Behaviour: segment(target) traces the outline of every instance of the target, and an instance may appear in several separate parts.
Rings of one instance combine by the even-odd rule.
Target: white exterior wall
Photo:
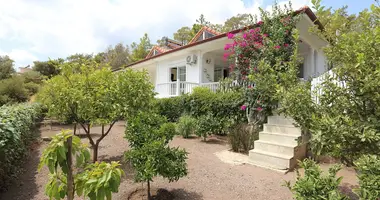
[[[205,83],[214,82],[214,68],[215,60],[214,56],[209,55],[205,54],[203,57],[202,62],[203,69],[202,70],[202,83]],[[210,60],[211,61],[208,65],[206,61],[206,60]]]
[[[158,61],[157,64],[156,68],[157,74],[157,82],[155,83],[166,83],[171,82],[170,77],[171,74],[170,69],[175,67],[179,67],[186,66],[186,82],[200,83],[199,82],[199,67],[198,63],[199,61],[199,57],[197,64],[191,64],[193,65],[186,64],[186,57],[188,56],[178,56],[180,57],[173,58],[169,60],[163,61]],[[180,80],[183,81],[185,80]]]
[[[328,44],[327,42],[321,39],[316,35],[309,32],[309,29],[313,24],[309,18],[305,14],[298,23],[297,27],[300,36],[300,40],[310,46],[309,47],[306,54],[303,55],[304,59],[304,78],[308,79],[310,77],[314,77],[322,74],[327,71],[327,67],[326,58],[323,52],[322,48]]]

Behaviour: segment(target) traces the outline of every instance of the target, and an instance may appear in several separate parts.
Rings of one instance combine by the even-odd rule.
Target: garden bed
[[[176,137],[171,144],[173,146],[179,146],[186,149],[189,153],[187,162],[189,171],[188,176],[181,179],[177,182],[168,183],[167,179],[155,178],[151,184],[152,188],[164,189],[173,195],[173,199],[187,200],[214,199],[223,200],[238,199],[265,199],[269,200],[286,199],[291,199],[292,195],[287,188],[281,186],[284,180],[294,180],[295,173],[291,172],[285,175],[266,169],[244,164],[240,165],[233,165],[222,161],[214,154],[230,149],[227,143],[219,138],[215,137],[208,140],[210,142],[202,142],[200,138],[184,139],[180,137]],[[0,199],[19,200],[45,200],[49,198],[44,195],[44,186],[47,182],[48,178],[48,172],[47,168],[43,168],[39,174],[37,170],[38,159],[48,142],[42,142],[40,146],[32,152],[25,166],[25,172],[18,182],[13,185],[8,192],[0,195]],[[123,138],[124,134],[124,124],[118,123],[111,132],[100,145],[99,154],[99,160],[121,160],[123,157],[123,152],[128,149],[128,142]],[[139,191],[142,187],[142,183],[134,183],[133,179],[134,175],[130,165],[125,162],[122,166],[126,174],[123,179],[119,189],[119,193],[113,195],[113,199],[118,200],[122,200],[126,199],[135,191]],[[345,168],[337,174],[343,177],[342,185],[348,193],[357,183],[355,171]],[[42,135],[50,134],[47,130],[43,130]],[[101,130],[95,128],[94,131],[95,134]],[[328,165],[323,165],[322,168],[326,169]],[[87,142],[87,138],[83,138],[83,142]],[[84,199],[79,197],[75,199]]]

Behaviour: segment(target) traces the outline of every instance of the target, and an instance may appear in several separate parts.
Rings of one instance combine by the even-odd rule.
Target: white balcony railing
[[[195,87],[201,86],[204,87],[209,88],[211,92],[216,92],[219,87],[219,82],[203,83],[184,82],[179,80],[175,82],[159,83],[157,84],[155,90],[158,94],[157,97],[161,98],[165,97],[169,97],[178,96],[182,94],[184,94],[191,93]]]
[[[346,87],[346,86],[345,82],[341,81],[339,81],[335,73],[331,70],[330,70],[317,77],[312,79],[311,84],[311,93],[313,101],[318,104],[320,103],[320,96],[322,96],[324,92],[322,87],[321,86],[328,76],[332,78],[333,82],[334,83],[339,87]]]
[[[211,89],[209,90],[215,92],[216,92],[219,87],[220,83],[219,85],[219,82],[212,82],[208,83],[201,83],[201,86],[204,87]]]

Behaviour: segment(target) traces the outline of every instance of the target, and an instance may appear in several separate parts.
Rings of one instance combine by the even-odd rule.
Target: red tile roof
[[[202,37],[203,32],[206,31],[215,35],[216,37],[216,35],[220,35],[221,33],[210,28],[206,26],[203,26],[192,39],[188,44],[190,44],[196,42],[201,35]]]

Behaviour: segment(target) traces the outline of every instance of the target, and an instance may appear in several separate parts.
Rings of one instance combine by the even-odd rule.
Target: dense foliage
[[[173,138],[175,134],[175,125],[172,123],[167,123],[167,120],[163,117],[154,113],[145,113],[143,112],[132,118],[129,118],[127,123],[128,125],[125,132],[125,137],[128,141],[131,148],[125,155],[126,159],[131,162],[136,171],[135,180],[139,182],[147,182],[148,186],[148,196],[150,199],[150,182],[152,182],[154,177],[159,175],[171,181],[176,181],[180,178],[187,175],[187,167],[186,163],[187,155],[186,151],[178,148],[179,147],[169,147],[168,144]]]
[[[380,157],[376,155],[365,155],[359,158],[355,163],[358,173],[359,184],[360,188],[357,191],[357,193],[362,200],[375,200],[380,198]]]
[[[156,107],[159,113],[164,116],[172,122],[177,122],[181,115],[185,115],[196,119],[195,134],[202,137],[205,141],[208,136],[214,134],[223,135],[227,134],[229,128],[234,124],[246,121],[245,112],[240,108],[244,101],[242,97],[242,92],[233,90],[222,92],[213,93],[207,88],[199,87],[194,89],[192,93],[184,95],[178,97],[159,99],[156,100]]]
[[[380,154],[380,128],[379,124],[380,114],[380,94],[378,88],[380,88],[380,63],[379,59],[380,35],[379,21],[380,10],[378,6],[372,5],[370,10],[365,10],[357,16],[347,15],[346,7],[331,12],[331,8],[326,8],[320,5],[320,1],[313,1],[317,15],[321,17],[321,23],[327,25],[324,31],[314,30],[313,31],[330,41],[331,45],[326,46],[323,50],[329,62],[334,68],[323,76],[323,81],[316,89],[322,91],[317,94],[312,93],[318,100],[317,104],[310,100],[307,86],[291,86],[283,101],[285,112],[293,118],[304,128],[311,131],[312,137],[310,144],[314,153],[318,155],[328,155],[339,158],[346,164],[350,165],[363,154]]]
[[[158,113],[159,113],[167,118],[170,122],[174,122],[178,121],[181,116],[185,111],[184,107],[183,107],[185,102],[184,101],[184,97],[182,96],[175,96],[177,97],[168,98],[164,98],[156,99],[155,102],[155,108],[158,109]]]
[[[313,160],[307,159],[299,163],[301,167],[305,170],[303,177],[297,169],[297,176],[296,181],[293,186],[289,181],[285,182],[285,186],[286,186],[292,191],[294,199],[299,200],[342,200],[349,199],[340,193],[338,187],[343,177],[336,178],[337,172],[342,168],[338,165],[335,165],[328,170],[329,171],[327,175],[324,175],[322,170]]]
[[[93,161],[97,161],[98,147],[103,138],[108,135],[116,121],[133,117],[136,113],[148,108],[154,96],[153,87],[146,72],[144,71],[137,71],[130,69],[116,73],[92,60],[80,59],[79,62],[64,63],[61,67],[61,74],[54,77],[47,81],[44,87],[39,94],[39,100],[47,106],[48,110],[48,115],[56,118],[62,121],[67,121],[71,118],[83,128],[90,143],[93,149]],[[101,138],[93,139],[91,133],[91,127],[95,125],[101,125]]]
[[[20,166],[24,159],[27,154],[28,146],[34,137],[33,136],[33,130],[37,121],[41,119],[42,115],[41,106],[37,104],[21,104],[17,105],[9,106],[4,106],[0,107],[0,190],[3,190],[9,184],[11,180],[16,178],[20,171]]]
[[[231,119],[238,121],[244,120],[245,113],[240,108],[243,102],[242,93],[234,91],[230,91],[223,93],[216,93],[210,92],[210,90],[206,88],[198,87],[200,88],[195,88],[191,94],[183,95],[178,97],[170,98],[158,99],[158,112],[162,115],[166,116],[169,120],[173,122],[178,121],[178,118],[183,114],[187,114],[191,116],[196,118],[200,117],[204,115],[211,114],[217,119],[222,121],[226,118]]]
[[[102,162],[100,163],[88,164],[90,157],[90,153],[86,145],[82,144],[79,137],[74,136],[66,131],[62,131],[62,132],[52,137],[52,140],[44,150],[40,160],[39,170],[45,165],[49,168],[49,181],[45,189],[45,193],[51,199],[63,199],[67,196],[67,200],[73,200],[75,193],[79,196],[83,195],[91,200],[97,200],[112,199],[112,192],[117,192],[121,181],[121,177],[124,173],[120,168],[120,164],[117,162],[108,163]],[[75,157],[76,164],[77,170],[73,170],[73,157]],[[77,171],[76,175],[73,171]]]
[[[184,115],[180,117],[177,124],[176,130],[178,134],[183,136],[184,138],[188,138],[192,135],[195,134],[197,123],[197,119],[187,115]]]
[[[14,61],[8,56],[0,56],[0,80],[10,78],[15,72],[14,65]]]

